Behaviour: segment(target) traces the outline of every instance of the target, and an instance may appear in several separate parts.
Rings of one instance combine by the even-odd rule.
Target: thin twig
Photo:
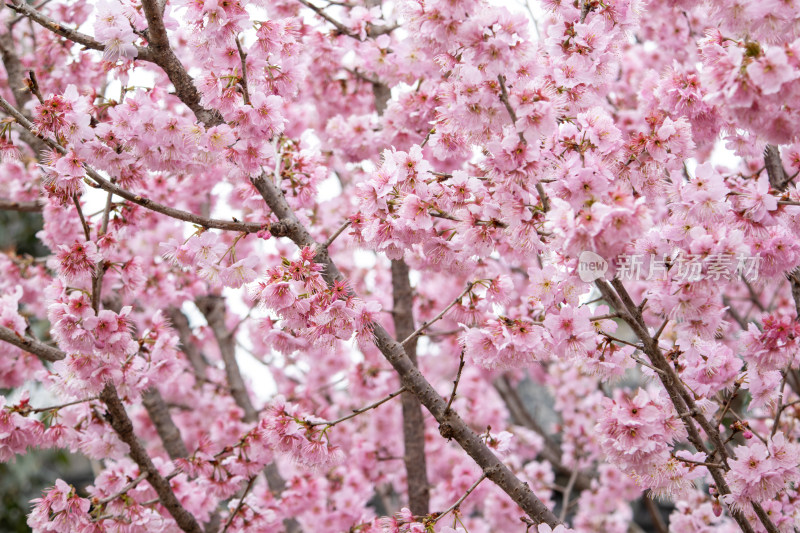
[[[74,204],[76,207],[84,233],[85,239],[87,242],[91,240],[90,230],[88,226],[87,222],[83,214],[81,206],[77,195],[73,195],[72,199]]]
[[[576,466],[572,471],[566,487],[563,493],[562,502],[562,507],[561,512],[559,518],[561,522],[565,522],[567,514],[569,503],[570,496],[576,481],[579,470]]]
[[[244,51],[238,38],[235,39],[241,62],[242,72],[241,79],[241,83],[243,94],[244,104],[249,106],[250,101],[248,85],[246,63],[246,59],[247,55]]]
[[[30,412],[37,413],[52,411],[59,410],[66,407],[92,401],[99,399],[99,396],[93,396],[88,398],[76,400],[62,404],[45,407],[34,408]]]
[[[363,413],[376,408],[401,394],[407,390],[404,386],[398,390],[379,400],[367,406],[358,409],[354,409],[351,413],[333,421],[311,422],[306,423],[310,426],[318,426],[323,425],[329,428],[347,420],[351,419]]]
[[[517,118],[516,113],[511,105],[505,81],[506,81],[505,77],[502,74],[497,77],[501,90],[500,99],[504,105],[514,125],[516,126]],[[542,203],[542,207],[543,211],[548,212],[550,207],[548,198],[541,183],[536,183],[535,187]],[[520,131],[517,132],[521,143],[527,144],[524,134]]]
[[[610,314],[601,315],[594,317],[592,317],[588,320],[593,321],[597,321],[611,319],[621,318],[619,314],[617,313],[608,313]]]
[[[461,349],[459,364],[456,377],[454,381],[454,385],[449,399],[448,400],[445,412],[449,412],[451,408],[453,402],[456,396],[458,385],[460,381],[463,369],[465,365],[465,358],[464,360],[465,350]]]
[[[138,476],[117,492],[98,501],[96,505],[104,505],[120,497],[128,492],[137,486],[138,484],[149,476],[149,473],[145,471]]]
[[[323,9],[318,7],[306,0],[298,0],[298,2],[312,10],[318,15],[333,25],[339,33],[346,35],[357,40],[361,41],[361,38],[340,22],[328,15]]]
[[[740,379],[735,382],[734,387],[726,402],[718,416],[716,418],[715,423],[715,427],[717,427],[721,424],[724,417],[738,393],[743,383],[744,382]],[[747,371],[746,367],[742,369],[743,374]]]
[[[351,225],[351,221],[349,219],[341,226],[323,243],[322,243],[321,247],[326,249],[329,248],[332,243]]]
[[[669,318],[665,318],[662,324],[653,336],[653,339],[657,341],[659,337],[660,337],[669,321]]]
[[[618,343],[626,345],[631,346],[638,349],[642,349],[643,347],[642,345],[638,345],[634,343],[615,337],[605,332],[600,332],[600,334],[604,336],[610,340]]]
[[[779,393],[777,408],[773,423],[772,429],[770,433],[770,438],[774,437],[777,431],[779,426],[780,418],[785,408],[783,402],[784,396],[784,392],[786,385],[788,372],[790,371],[790,366],[782,371],[782,378],[780,386]]]
[[[447,509],[436,516],[431,522],[433,524],[437,523],[442,518],[451,512],[457,510],[460,506],[465,500],[478,486],[487,476],[484,472],[480,477],[472,486],[468,488],[464,495],[463,495],[452,505]]]
[[[221,533],[226,533],[231,525],[235,517],[243,507],[245,498],[251,489],[257,476],[251,476],[246,487],[244,492],[241,497],[237,506],[228,518],[224,527]]]
[[[675,459],[688,464],[699,466],[703,466],[711,468],[715,468],[719,469],[725,467],[720,463],[713,463],[701,461],[697,461],[689,459],[684,458],[673,454],[672,457]]]
[[[419,327],[405,339],[400,344],[404,346],[409,342],[415,338],[433,324],[439,320],[454,306],[460,302],[462,298],[470,292],[474,286],[476,282],[470,282],[462,293],[437,315],[430,321],[423,322],[421,326]]]

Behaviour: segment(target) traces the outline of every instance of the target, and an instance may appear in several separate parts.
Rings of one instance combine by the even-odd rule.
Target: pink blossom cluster
[[[352,296],[346,282],[337,280],[329,287],[320,273],[324,267],[314,261],[315,251],[310,248],[302,248],[299,259],[292,261],[284,258],[282,265],[270,268],[267,273],[268,279],[254,282],[248,289],[252,298],[280,316],[286,329],[301,329],[301,335],[320,345],[328,345],[338,340],[348,340],[355,334],[359,342],[368,340],[371,335],[371,324],[381,307],[375,302],[365,302]]]
[[[773,434],[766,445],[756,439],[751,439],[746,446],[738,446],[736,451],[737,459],[731,462],[731,470],[726,476],[733,492],[727,499],[735,505],[746,507],[750,501],[760,502],[772,499],[778,492],[783,490],[787,483],[796,483],[798,479],[797,465],[800,461],[800,445],[787,441],[785,436],[781,431]]]
[[[632,398],[621,391],[615,392],[614,399],[603,398],[604,411],[596,428],[602,435],[601,445],[604,453],[621,469],[634,477],[641,486],[669,494],[681,493],[688,489],[692,479],[702,477],[703,473],[697,469],[693,472],[691,463],[683,464],[680,458],[691,459],[680,452],[675,457],[671,456],[671,444],[686,437],[686,431],[668,400],[657,392],[651,393],[641,388]]]

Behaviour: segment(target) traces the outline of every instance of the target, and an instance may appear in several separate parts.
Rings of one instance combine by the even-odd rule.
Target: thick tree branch
[[[12,330],[0,325],[0,340],[7,342],[27,352],[35,355],[44,361],[53,362],[61,360],[65,358],[66,354],[60,350],[43,343],[37,340],[28,337],[20,336]]]
[[[113,384],[107,383],[100,395],[101,400],[106,404],[108,417],[110,424],[121,440],[129,446],[131,459],[139,466],[141,473],[147,473],[147,480],[157,494],[160,502],[167,510],[182,530],[188,533],[204,533],[194,517],[179,502],[172,489],[169,482],[161,475],[135,434],[132,423],[126,412]]]
[[[767,145],[765,149],[764,156],[765,167],[767,171],[769,182],[771,187],[778,191],[784,191],[788,186],[791,180],[789,179],[781,161],[779,148],[774,145]]]
[[[151,54],[151,60],[163,69],[174,86],[177,95],[181,101],[191,109],[199,121],[208,127],[212,127],[220,124],[224,121],[217,111],[205,109],[200,103],[201,99],[192,79],[170,46],[169,40],[163,20],[163,13],[156,0],[142,0],[142,5],[148,25],[148,50]]]
[[[187,457],[189,454],[181,435],[170,414],[166,403],[156,387],[152,387],[142,392],[142,402],[150,417],[169,457],[173,460],[180,458]]]
[[[409,507],[412,514],[420,516],[429,514],[429,487],[425,451],[425,423],[419,399],[413,393],[406,393],[401,397],[403,414],[404,460],[407,476]],[[393,300],[393,310],[392,314],[397,339],[407,339],[402,342],[406,353],[412,364],[417,366],[417,337],[415,333],[413,314],[413,292],[409,279],[409,268],[403,260],[392,260],[391,265]]]

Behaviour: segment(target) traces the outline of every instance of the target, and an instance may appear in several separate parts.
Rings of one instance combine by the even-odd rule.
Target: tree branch
[[[16,201],[0,198],[0,210],[4,210],[22,212],[41,212],[43,208],[43,204],[39,201],[31,201],[27,202],[21,201]]]
[[[724,471],[728,469],[727,461],[728,453],[717,429],[710,424],[697,407],[692,396],[684,388],[674,370],[663,354],[657,342],[650,336],[642,316],[642,309],[634,303],[621,281],[614,278],[610,285],[603,280],[598,280],[595,284],[608,302],[612,304],[643,344],[643,350],[653,366],[661,370],[658,376],[678,413],[691,413],[691,416],[681,417],[687,430],[689,440],[696,449],[704,453],[710,460],[718,453],[721,459],[720,467],[708,465],[708,470],[715,482],[720,495],[730,494],[730,489],[724,476]],[[752,533],[753,529],[744,514],[737,509],[729,508],[729,512],[744,533]],[[766,514],[761,515],[757,512],[760,520],[769,533],[777,533],[777,529]],[[709,453],[694,423],[695,421],[709,438],[714,446],[713,452]],[[754,510],[757,503],[753,502]]]
[[[110,424],[121,440],[129,446],[131,457],[139,467],[142,473],[147,473],[147,480],[156,492],[161,503],[167,510],[182,530],[188,533],[204,533],[196,520],[180,503],[174,493],[168,481],[160,474],[142,445],[134,433],[134,428],[112,383],[107,383],[100,395],[101,400],[106,404],[108,417]]]
[[[543,438],[544,446],[539,455],[543,459],[551,463],[556,473],[567,478],[571,476],[572,470],[564,465],[561,460],[562,451],[559,445],[551,438],[549,434],[531,415],[507,377],[503,375],[494,380],[493,385],[505,404],[514,423],[533,430]],[[580,491],[590,488],[591,477],[582,471],[577,477],[575,483],[575,488]]]
[[[199,121],[207,127],[212,127],[223,123],[222,117],[217,111],[205,109],[200,103],[201,99],[192,79],[170,46],[163,20],[163,13],[156,0],[142,0],[142,6],[148,25],[148,45],[147,49],[150,53],[152,61],[163,69],[175,88],[175,92],[180,100],[191,109]]]
[[[350,414],[341,417],[335,420],[331,421],[314,422],[309,424],[311,426],[318,426],[323,425],[329,428],[351,419],[370,410],[374,409],[387,402],[406,391],[404,387],[391,393],[385,397],[364,407],[352,410]]]
[[[248,393],[237,362],[235,356],[235,340],[233,336],[228,330],[225,324],[225,302],[222,297],[215,295],[208,295],[197,298],[195,303],[205,317],[217,341],[224,366],[229,389],[236,403],[244,412],[243,420],[248,423],[254,423],[258,421],[258,413],[253,405]]]
[[[66,354],[60,350],[50,346],[32,338],[21,336],[12,330],[0,325],[0,340],[7,342],[27,352],[35,355],[44,361],[53,362],[61,360],[65,358]]]
[[[459,509],[460,506],[466,499],[478,486],[483,480],[487,477],[485,473],[480,476],[478,480],[471,485],[467,490],[456,502],[443,512],[439,513],[433,521],[434,524],[440,520],[445,516],[451,512]]]
[[[228,331],[225,322],[225,300],[221,297],[214,294],[198,297],[195,303],[206,318],[218,344],[224,365],[229,390],[236,403],[244,413],[243,420],[248,423],[258,423],[258,413],[251,400],[236,360],[235,351],[235,338],[232,332]],[[285,488],[286,483],[274,462],[266,466],[264,471],[268,486],[273,493],[279,496]],[[293,518],[285,518],[284,524],[288,532],[298,531],[298,524]]]
[[[430,321],[423,322],[423,324],[406,337],[404,339],[401,343],[404,346],[416,338],[429,327],[442,318],[450,309],[461,301],[463,297],[471,291],[475,284],[474,282],[470,282],[461,294],[458,296],[446,307]]]
[[[21,0],[11,0],[12,3],[6,5],[10,8],[33,21],[48,30],[86,48],[105,52],[105,46],[91,36],[67,27],[60,23],[50,18]],[[153,61],[152,54],[145,48],[136,45],[137,53],[137,58],[148,61]]]
[[[189,454],[183,439],[169,412],[169,409],[160,392],[156,387],[151,387],[142,392],[142,402],[149,416],[152,421],[170,459],[174,460],[180,458],[187,457]]]
[[[446,409],[446,402],[419,371],[408,356],[400,343],[393,339],[380,323],[375,322],[373,326],[374,343],[398,374],[403,385],[414,394],[439,423],[439,431],[445,438],[454,439],[483,470],[487,477],[495,483],[537,523],[546,523],[554,527],[559,524],[558,520],[542,501],[537,498],[530,488],[512,473],[494,454],[480,437],[471,430],[455,411]],[[323,266],[322,275],[329,284],[344,278],[325,249],[318,247],[305,227],[300,223],[276,185],[263,174],[250,179],[279,220],[286,225],[288,237],[300,247],[316,247],[317,253],[314,260]]]
[[[188,320],[181,310],[175,307],[171,307],[167,310],[167,314],[173,327],[178,333],[182,350],[193,369],[196,377],[200,379],[204,379],[206,375],[206,370],[208,363],[206,359],[191,339],[192,335],[191,329]]]
[[[427,515],[429,511],[429,488],[425,450],[425,423],[419,399],[411,393],[402,395],[404,451],[404,461],[407,477],[409,508],[414,515]],[[402,344],[409,359],[413,365],[417,367],[417,339],[415,332],[413,314],[413,292],[409,279],[409,269],[406,263],[402,260],[391,260],[393,304],[393,318],[395,331],[398,339],[405,339]]]

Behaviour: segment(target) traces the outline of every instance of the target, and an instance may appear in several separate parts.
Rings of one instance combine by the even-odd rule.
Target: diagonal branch
[[[105,45],[95,39],[91,36],[70,28],[45,15],[25,2],[18,0],[11,0],[11,3],[7,4],[10,8],[33,21],[48,30],[86,48],[101,51],[105,51]],[[136,46],[137,52],[137,58],[148,61],[153,61],[150,51],[140,46]]]
[[[394,339],[377,321],[373,326],[374,343],[399,375],[403,386],[414,394],[439,423],[440,434],[446,438],[455,440],[482,469],[488,478],[497,485],[537,523],[546,523],[553,527],[559,524],[558,519],[537,496],[498,459],[485,443],[464,421],[453,409],[448,410],[446,402],[414,365],[401,344]],[[325,249],[317,246],[306,228],[301,224],[276,185],[263,173],[251,180],[273,212],[287,227],[287,236],[300,247],[312,246],[318,248],[315,260],[323,266],[322,274],[329,284],[344,278]]]
[[[613,305],[622,318],[630,327],[643,344],[642,348],[653,366],[662,371],[657,374],[678,413],[690,413],[691,416],[681,417],[688,434],[689,440],[696,449],[704,453],[711,461],[716,454],[720,454],[720,466],[707,466],[708,470],[715,482],[721,496],[731,493],[723,472],[728,470],[728,453],[717,428],[711,425],[696,405],[693,397],[682,385],[674,369],[662,352],[657,342],[649,333],[642,314],[642,307],[635,304],[620,280],[614,279],[610,284],[604,280],[599,280],[595,283],[607,302]],[[769,533],[777,533],[777,528],[758,502],[751,502],[757,516]],[[744,533],[750,533],[754,531],[747,519],[739,509],[729,508],[729,512]],[[713,445],[713,449],[709,453],[695,424],[699,426],[708,437]]]
[[[152,421],[168,455],[173,460],[188,456],[189,453],[180,432],[170,414],[167,405],[158,389],[154,386],[149,388],[142,392],[142,402],[148,414]]]
[[[38,357],[43,361],[54,362],[64,359],[67,355],[60,350],[50,346],[32,338],[21,336],[12,330],[0,325],[0,339]]]
[[[400,343],[405,346],[410,342],[415,339],[429,327],[442,318],[452,307],[461,302],[462,298],[470,292],[475,284],[474,282],[470,282],[464,290],[453,301],[431,320],[424,322],[420,327],[415,330]]]
[[[258,412],[252,403],[238,365],[235,352],[236,345],[233,333],[226,328],[225,321],[225,314],[226,308],[224,298],[216,295],[208,295],[197,298],[195,303],[206,318],[208,324],[217,342],[224,365],[229,390],[235,402],[242,410],[244,414],[243,420],[248,423],[256,423],[258,419]],[[273,462],[264,467],[264,471],[268,486],[273,493],[279,496],[284,491],[286,483],[279,471],[276,464]],[[293,518],[285,518],[284,522],[287,532],[291,533],[299,530],[299,526]]]
[[[197,521],[180,503],[167,480],[161,475],[135,434],[133,426],[113,384],[107,383],[100,395],[101,400],[107,405],[107,416],[112,427],[122,441],[128,445],[130,450],[130,456],[139,467],[142,474],[147,473],[147,480],[156,492],[161,503],[167,510],[182,530],[188,533],[204,533]]]
[[[147,49],[150,54],[152,61],[163,69],[174,86],[177,95],[181,101],[191,109],[197,118],[207,127],[212,127],[224,123],[221,115],[215,110],[205,109],[200,103],[200,95],[192,79],[170,46],[163,20],[163,11],[156,0],[142,0],[142,5],[148,25],[147,35],[149,43]]]
[[[167,314],[173,327],[177,331],[180,341],[181,351],[185,354],[189,362],[193,369],[195,376],[199,379],[204,379],[206,375],[206,370],[208,363],[204,356],[191,339],[192,334],[189,322],[187,318],[179,308],[171,307],[167,310]]]
[[[523,403],[517,392],[506,376],[499,376],[493,383],[495,389],[503,400],[509,412],[512,422],[534,431],[542,437],[544,445],[539,455],[543,459],[549,462],[557,474],[569,478],[574,470],[564,465],[561,460],[562,451],[558,443],[553,440],[550,435],[533,417]],[[574,486],[577,490],[582,491],[590,488],[591,476],[583,472],[578,472]]]
[[[244,413],[243,420],[248,423],[258,422],[258,414],[249,396],[235,356],[235,338],[228,330],[225,324],[225,300],[216,294],[198,297],[195,303],[206,318],[208,324],[216,339],[224,365],[229,389],[236,403]]]

